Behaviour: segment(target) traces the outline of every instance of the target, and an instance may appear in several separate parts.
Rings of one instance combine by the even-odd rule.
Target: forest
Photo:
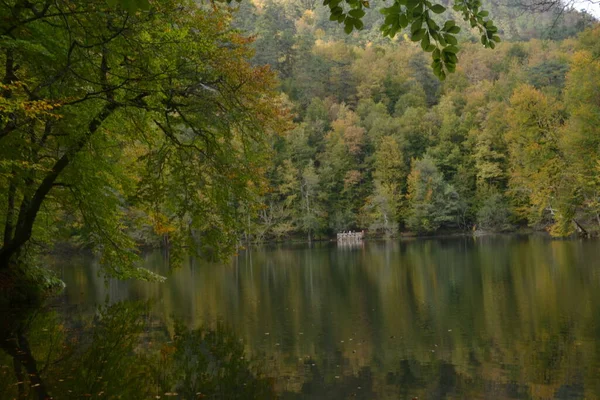
[[[271,65],[280,74],[281,88],[291,108],[295,125],[287,135],[277,136],[273,144],[273,163],[267,172],[269,191],[261,197],[262,206],[254,219],[249,218],[243,237],[258,241],[271,240],[326,238],[339,231],[366,230],[369,235],[390,237],[406,233],[425,235],[462,231],[512,231],[529,227],[563,238],[577,232],[588,236],[600,228],[598,175],[600,135],[599,27],[590,15],[572,10],[559,17],[550,12],[537,14],[535,19],[494,3],[486,4],[504,40],[492,49],[482,46],[477,35],[465,28],[459,36],[461,44],[456,71],[442,81],[435,76],[422,43],[415,43],[406,35],[392,39],[380,37],[376,13],[366,15],[365,31],[348,35],[327,20],[327,11],[302,5],[283,7],[268,1],[258,6],[245,5],[244,15],[255,14],[255,21],[240,17],[239,26],[256,34],[254,63]]]
[[[548,231],[552,236],[595,235],[600,229],[600,27],[593,15],[572,9],[537,10],[534,18],[509,4],[476,1],[467,6],[402,1],[391,4],[348,1],[350,12],[340,11],[339,2],[290,1],[243,1],[239,3],[199,3],[191,1],[16,1],[2,2],[0,129],[0,220],[3,230],[0,269],[6,270],[16,262],[28,264],[38,255],[65,244],[93,250],[100,258],[108,275],[123,278],[161,279],[136,265],[141,247],[166,247],[175,266],[190,248],[211,259],[223,259],[247,244],[269,241],[328,239],[340,231],[363,230],[372,238],[459,232],[501,232],[528,229]]]

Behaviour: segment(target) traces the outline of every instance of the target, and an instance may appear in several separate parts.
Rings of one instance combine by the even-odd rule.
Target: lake
[[[329,243],[272,246],[243,251],[227,265],[216,265],[188,257],[180,268],[170,271],[161,252],[145,255],[145,267],[169,277],[165,283],[105,281],[98,274],[97,260],[80,255],[53,261],[53,267],[67,284],[65,292],[46,309],[22,313],[4,312],[3,330],[8,342],[0,359],[0,391],[3,386],[6,399],[23,395],[39,399],[40,388],[55,398],[182,398],[395,399],[561,399],[600,398],[600,242],[589,240],[551,240],[541,236],[493,236],[393,241],[370,241],[352,246]],[[20,357],[29,368],[14,368],[13,358]],[[26,374],[40,376],[28,382]]]

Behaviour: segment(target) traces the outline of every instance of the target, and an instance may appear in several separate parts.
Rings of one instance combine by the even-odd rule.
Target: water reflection
[[[108,398],[139,399],[169,397],[185,399],[207,398],[228,399],[274,399],[273,385],[247,356],[238,338],[226,329],[220,327],[215,330],[201,328],[190,330],[177,322],[171,335],[165,325],[150,319],[145,304],[125,302],[97,309],[93,315],[75,319],[47,310],[17,310],[20,317],[11,324],[5,323],[1,332],[4,354],[0,355],[0,386],[3,398],[35,399]],[[8,322],[15,313],[2,315],[2,320]]]
[[[281,398],[395,398],[407,399],[468,398],[600,398],[600,320],[600,244],[592,241],[552,241],[535,237],[500,237],[492,238],[433,240],[406,242],[366,242],[364,246],[340,248],[334,245],[299,246],[266,248],[243,253],[228,266],[205,265],[192,258],[163,285],[115,282],[105,286],[93,268],[83,266],[91,261],[80,259],[80,267],[64,267],[63,276],[68,285],[65,300],[70,304],[93,304],[130,299],[156,299],[148,313],[153,320],[163,321],[163,330],[174,332],[173,316],[189,329],[226,324],[243,341],[246,351],[261,360],[261,367]],[[163,274],[170,274],[160,253],[147,256],[146,265]]]

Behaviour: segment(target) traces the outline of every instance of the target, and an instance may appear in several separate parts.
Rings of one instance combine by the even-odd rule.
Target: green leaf
[[[399,17],[399,24],[402,28],[406,28],[407,27],[409,22],[407,17],[406,14],[400,14]]]
[[[456,24],[454,20],[450,20],[446,21],[442,30],[447,31],[451,28],[456,25]]]
[[[389,15],[385,18],[384,23],[385,25],[389,25],[393,24],[398,23],[399,16],[396,14],[392,15]]]
[[[345,21],[344,31],[346,34],[350,34],[352,31],[354,27],[353,19],[349,18],[348,17]]]
[[[447,43],[453,45],[457,45],[458,43],[458,41],[455,36],[454,36],[450,34],[444,34],[444,38]]]
[[[348,12],[348,14],[357,19],[358,19],[362,18],[365,14],[365,11],[361,9],[353,9]]]
[[[446,31],[453,34],[458,34],[460,31],[460,27],[458,26],[452,26],[451,28]]]
[[[454,53],[447,52],[443,54],[445,55],[444,59],[448,62],[450,62],[455,64],[458,62],[458,58],[457,57]]]
[[[418,41],[422,39],[426,32],[426,30],[424,29],[419,29],[419,30],[413,33],[411,37],[411,40],[414,41]]]
[[[421,4],[420,1],[421,0],[407,0],[406,5],[407,8],[411,10],[417,6],[417,5]]]
[[[341,7],[337,6],[333,8],[332,7],[331,11],[330,11],[332,15],[338,15],[343,13],[343,9]]]
[[[419,18],[413,22],[410,29],[412,34],[414,35],[414,33],[420,30],[421,30],[423,21],[421,18]]]
[[[423,39],[421,41],[421,46],[424,51],[430,46],[430,40],[429,35],[424,35]]]
[[[419,4],[417,7],[413,8],[412,13],[413,18],[417,18],[422,17],[423,13],[423,4]]]
[[[446,46],[444,50],[447,52],[455,54],[458,53],[459,49],[458,47],[453,45]]]
[[[437,25],[433,19],[428,18],[426,21],[428,26],[430,30],[439,30],[439,26]]]
[[[395,5],[390,7],[384,8],[381,11],[381,13],[385,15],[396,14],[400,13],[400,9],[399,5],[395,4]]]
[[[443,13],[446,9],[445,7],[439,4],[435,4],[430,8],[434,13],[439,14]]]

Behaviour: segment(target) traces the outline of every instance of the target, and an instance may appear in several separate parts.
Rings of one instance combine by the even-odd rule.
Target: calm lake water
[[[0,389],[6,387],[4,398],[17,398],[19,391],[36,399],[40,387],[56,398],[156,398],[200,398],[415,399],[600,399],[600,241],[554,241],[538,236],[520,237],[515,236],[379,242],[368,242],[355,246],[325,244],[270,247],[245,251],[227,265],[206,264],[190,257],[178,270],[169,271],[160,252],[146,255],[145,266],[168,277],[166,284],[111,281],[107,283],[97,275],[97,262],[84,256],[57,260],[54,266],[68,287],[52,307],[29,314],[20,331],[28,346],[24,346],[16,334],[14,342],[35,360],[41,382],[35,388],[14,369],[9,348],[0,357]]]

